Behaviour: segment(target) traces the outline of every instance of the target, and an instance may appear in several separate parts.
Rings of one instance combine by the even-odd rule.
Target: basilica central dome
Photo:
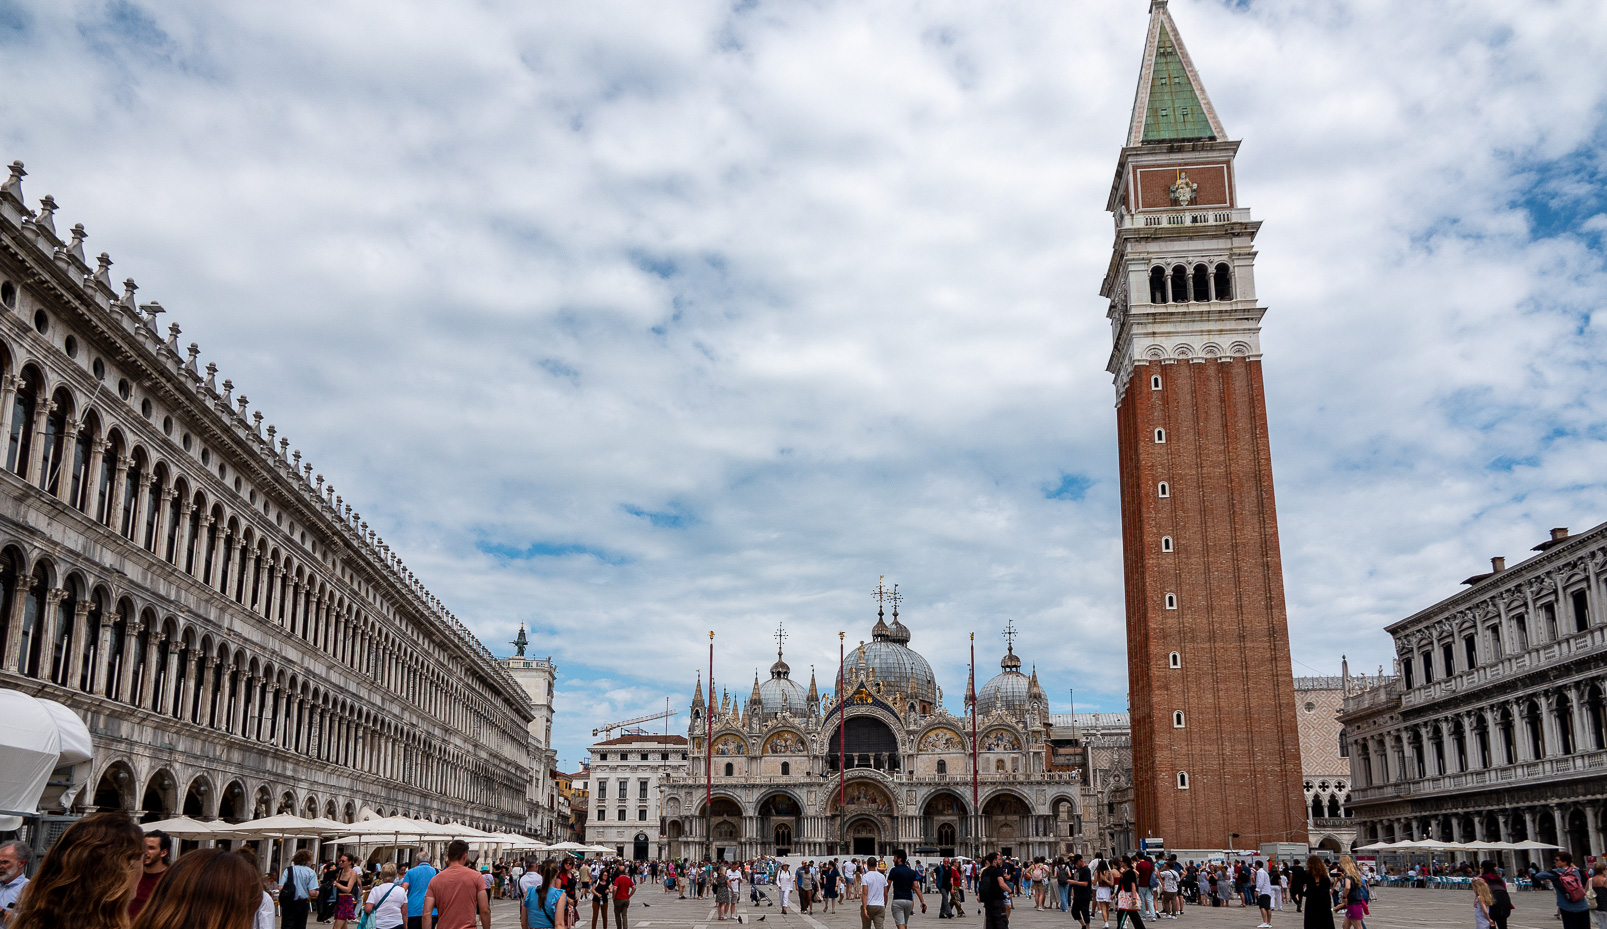
[[[933,672],[928,662],[919,654],[908,647],[911,632],[899,620],[895,609],[892,625],[888,625],[879,610],[878,620],[872,631],[872,640],[848,652],[845,658],[844,671],[850,684],[862,676],[871,684],[881,683],[880,696],[888,700],[897,692],[909,699],[935,707],[938,702],[938,690]]]

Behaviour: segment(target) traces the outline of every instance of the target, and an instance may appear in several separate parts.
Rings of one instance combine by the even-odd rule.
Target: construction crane
[[[611,737],[613,730],[656,720],[670,718],[678,715],[678,710],[666,710],[654,714],[641,716],[621,721],[606,724],[592,731],[593,738],[599,735]]]

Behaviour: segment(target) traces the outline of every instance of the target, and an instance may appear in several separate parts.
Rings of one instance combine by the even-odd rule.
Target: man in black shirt
[[[940,919],[953,918],[951,902],[952,890],[952,877],[951,864],[949,858],[944,858],[937,869],[936,880],[937,886],[940,896]]]
[[[901,851],[894,851],[894,865],[887,873],[888,882],[891,888],[891,901],[890,906],[894,919],[895,925],[903,929],[907,926],[915,904],[918,900],[922,913],[927,910],[918,885],[921,879],[921,873],[909,867],[905,854]]]
[[[1080,923],[1083,929],[1088,929],[1091,922],[1091,906],[1094,892],[1092,873],[1081,855],[1073,855],[1071,880],[1072,894],[1071,917]]]
[[[1008,921],[1012,903],[1004,872],[1000,865],[1000,852],[994,851],[988,853],[985,859],[986,866],[978,878],[978,898],[983,904],[985,920],[983,929],[1008,929]]]

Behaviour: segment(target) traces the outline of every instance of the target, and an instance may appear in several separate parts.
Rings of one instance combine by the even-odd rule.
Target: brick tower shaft
[[[1133,118],[1107,206],[1115,214],[1116,242],[1101,294],[1109,299],[1114,342],[1109,367],[1116,383],[1137,836],[1163,839],[1169,849],[1254,848],[1264,842],[1306,842],[1300,758],[1262,376],[1253,241],[1260,225],[1238,201],[1234,164],[1238,143],[1227,140],[1163,0],[1154,0]]]

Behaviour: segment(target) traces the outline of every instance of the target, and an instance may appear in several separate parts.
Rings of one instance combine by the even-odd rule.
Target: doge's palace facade
[[[362,808],[493,827],[525,828],[529,725],[537,714],[527,694],[312,467],[208,364],[198,369],[196,345],[181,348],[178,324],[159,327],[160,304],[138,304],[132,279],[113,287],[108,256],[85,260],[83,225],[58,233],[50,196],[31,209],[22,200],[22,165],[0,187],[0,432],[7,440],[0,484],[0,685],[63,702],[85,718],[96,745],[93,772],[53,801],[71,811],[123,806],[149,820],[179,814],[238,821],[282,811],[350,822]]]

